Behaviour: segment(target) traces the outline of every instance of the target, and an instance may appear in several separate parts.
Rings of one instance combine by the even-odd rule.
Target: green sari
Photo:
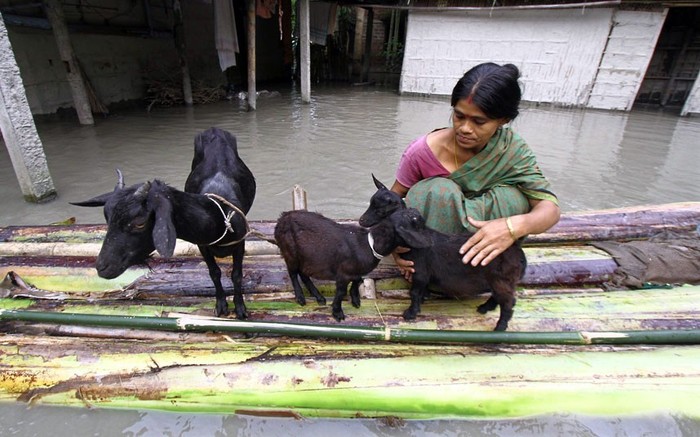
[[[556,196],[551,192],[550,185],[539,168],[534,155],[525,142],[510,127],[503,127],[498,129],[484,149],[447,177],[434,177],[420,181],[411,187],[405,199],[408,206],[416,208],[423,214],[429,227],[448,233],[462,233],[466,230],[477,231],[467,222],[467,216],[480,220],[488,220],[530,212],[529,199],[548,200],[558,204]]]

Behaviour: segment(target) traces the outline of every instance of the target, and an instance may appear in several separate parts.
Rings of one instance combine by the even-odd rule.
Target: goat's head
[[[424,219],[418,210],[414,208],[403,208],[396,211],[389,217],[397,234],[402,241],[400,245],[412,248],[426,248],[432,246],[432,241],[430,235],[425,232],[426,227]]]
[[[172,205],[168,197],[168,186],[157,180],[124,188],[122,178],[114,191],[100,195],[82,202],[70,202],[74,205],[90,207],[104,206],[104,214],[108,227],[106,235],[96,263],[96,268],[99,276],[110,280],[120,275],[130,266],[144,263],[155,249],[163,256],[172,256],[175,247],[176,233],[172,215]]]
[[[216,156],[220,159],[231,160],[238,156],[236,137],[227,131],[216,127],[212,127],[196,135],[194,142],[194,154],[191,167],[192,171],[198,166],[205,161],[205,157],[208,153],[211,156]]]
[[[372,174],[372,177],[377,190],[370,199],[370,204],[367,210],[362,215],[359,220],[360,226],[366,227],[370,227],[376,224],[396,211],[406,207],[405,203],[400,195],[390,190],[383,184]]]

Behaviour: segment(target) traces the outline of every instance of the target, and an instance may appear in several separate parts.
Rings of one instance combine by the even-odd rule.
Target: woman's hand
[[[462,261],[465,265],[471,262],[471,266],[486,265],[495,258],[511,246],[516,240],[512,234],[509,227],[506,222],[506,218],[502,218],[486,221],[480,221],[468,217],[469,223],[479,230],[460,248],[460,254],[463,255]]]
[[[506,218],[501,218],[488,221],[479,221],[468,217],[468,222],[479,230],[459,249],[464,264],[469,263],[473,266],[486,265],[513,244],[517,239],[530,234],[537,234],[547,231],[559,221],[560,215],[559,205],[547,200],[541,200],[529,199],[531,210],[528,214],[515,215],[510,217],[511,230],[506,222]]]
[[[400,257],[400,254],[411,250],[408,248],[402,247],[398,247],[392,254],[393,258],[399,269],[402,275],[407,281],[412,282],[412,274],[416,271],[413,267],[414,263],[413,261],[406,260]]]

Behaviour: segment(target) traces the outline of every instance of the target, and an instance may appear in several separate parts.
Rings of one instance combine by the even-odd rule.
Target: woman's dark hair
[[[521,98],[521,91],[518,81],[520,73],[517,67],[512,64],[498,65],[494,63],[482,63],[467,71],[454,87],[451,98],[451,106],[455,106],[459,100],[469,99],[491,119],[505,118],[509,120],[515,119],[519,113],[519,106]]]

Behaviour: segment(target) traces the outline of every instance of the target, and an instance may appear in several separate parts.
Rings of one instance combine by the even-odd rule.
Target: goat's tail
[[[268,242],[275,245],[278,245],[274,237],[272,237],[264,233],[253,228],[251,228],[247,235],[252,235],[260,239]]]

